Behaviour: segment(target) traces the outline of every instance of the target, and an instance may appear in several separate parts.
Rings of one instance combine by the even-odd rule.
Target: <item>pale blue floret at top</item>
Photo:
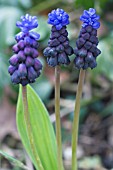
[[[87,27],[85,26],[91,25],[93,28],[98,29],[100,26],[100,22],[97,21],[100,19],[100,16],[96,14],[96,10],[92,8],[89,8],[89,10],[84,10],[83,14],[80,16],[80,20],[83,21],[82,27]]]
[[[57,30],[59,30],[64,26],[68,25],[70,23],[69,20],[69,16],[63,9],[59,9],[59,8],[55,10],[52,10],[52,12],[48,14],[48,24],[50,24],[56,27]]]

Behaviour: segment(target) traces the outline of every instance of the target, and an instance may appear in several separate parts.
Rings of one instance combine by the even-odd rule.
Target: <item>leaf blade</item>
[[[57,165],[56,146],[55,137],[52,125],[51,124],[48,113],[45,107],[40,99],[34,91],[30,86],[27,86],[27,94],[28,104],[30,116],[31,123],[33,135],[36,147],[37,153],[39,156],[41,160],[43,166],[45,170],[49,170],[52,169],[57,170]],[[23,107],[22,104],[22,90],[20,89],[18,104],[17,112],[17,120],[18,130],[20,134],[22,141],[30,157],[35,165],[36,167],[36,163],[34,158],[31,152],[30,147],[28,141],[26,129],[25,125],[23,109],[20,109]],[[38,167],[35,168],[39,169]],[[21,108],[20,107],[21,105]]]

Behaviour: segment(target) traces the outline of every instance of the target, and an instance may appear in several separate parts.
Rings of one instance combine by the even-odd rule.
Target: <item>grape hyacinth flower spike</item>
[[[88,68],[94,69],[97,65],[96,60],[97,56],[102,52],[97,48],[98,43],[99,43],[97,35],[97,30],[100,26],[100,23],[98,21],[100,17],[96,14],[96,10],[92,8],[91,8],[87,11],[88,10],[84,10],[83,14],[80,16],[80,20],[83,21],[82,27],[78,38],[76,42],[76,46],[77,46],[74,51],[74,52],[76,56],[74,61],[76,68],[81,69],[81,68],[85,70]]]
[[[31,126],[30,117],[28,106],[27,95],[27,88],[26,86],[27,84],[35,82],[36,78],[38,78],[40,74],[42,69],[42,65],[38,59],[37,60],[38,55],[38,51],[37,50],[38,46],[38,42],[37,41],[40,37],[40,35],[32,30],[33,29],[37,27],[38,27],[38,23],[37,18],[36,16],[31,16],[28,14],[24,15],[26,16],[21,16],[21,21],[17,21],[16,26],[21,29],[21,32],[19,33],[15,36],[15,40],[17,41],[17,44],[14,45],[12,49],[13,49],[14,54],[9,60],[10,65],[8,69],[8,71],[11,76],[11,80],[13,84],[22,84],[22,90],[23,104],[24,118],[26,126],[27,133],[31,150],[37,165],[38,166],[40,170],[44,170],[39,157],[37,154],[36,149],[35,142],[33,138],[32,130]]]
[[[58,65],[63,64],[67,65],[71,62],[70,61],[68,56],[72,55],[73,51],[72,47],[69,44],[68,33],[66,29],[66,25],[70,24],[69,23],[69,16],[63,9],[59,9],[59,8],[55,10],[48,14],[48,23],[52,25],[51,33],[50,38],[50,40],[48,42],[48,46],[44,51],[44,56],[48,57],[47,58],[47,62],[49,66],[54,67]]]
[[[97,56],[102,52],[97,48],[98,43],[99,43],[97,35],[97,30],[100,26],[100,24],[98,21],[100,17],[96,14],[96,10],[92,8],[88,9],[90,10],[84,10],[83,14],[80,16],[80,20],[83,21],[82,28],[81,28],[79,36],[76,42],[76,46],[78,46],[74,49],[74,53],[76,56],[74,60],[74,63],[77,69],[80,69],[80,71],[78,85],[77,89],[75,105],[73,122],[72,131],[72,170],[77,170],[77,151],[78,133],[79,119],[80,105],[80,101],[81,99],[83,86],[85,77],[85,73],[86,69],[90,68],[92,69],[96,67],[97,65],[96,60]]]
[[[37,60],[38,55],[37,46],[38,48],[38,43],[37,41],[40,37],[40,35],[32,30],[38,26],[37,18],[38,17],[34,16],[33,17],[28,14],[25,14],[27,15],[21,17],[21,21],[17,21],[16,26],[20,28],[21,30],[21,32],[16,35],[15,38],[17,42],[18,43],[14,45],[12,49],[13,49],[14,54],[10,59],[9,61],[10,65],[8,71],[9,72],[11,76],[11,80],[13,84],[19,84],[19,82],[23,86],[27,85],[27,84],[35,82],[36,78],[38,78],[40,74],[42,69],[42,65],[38,59]]]
[[[52,26],[50,38],[48,42],[48,47],[43,51],[45,57],[46,55],[48,65],[52,67],[55,67],[55,106],[56,124],[56,131],[57,149],[58,165],[58,169],[60,170],[64,170],[62,159],[62,148],[61,133],[60,114],[60,65],[65,64],[63,65],[68,65],[70,62],[69,56],[73,54],[73,50],[71,46],[69,44],[68,33],[66,29],[66,27],[69,23],[69,16],[63,9],[59,9],[59,8],[55,10],[48,14],[48,24],[51,24]]]

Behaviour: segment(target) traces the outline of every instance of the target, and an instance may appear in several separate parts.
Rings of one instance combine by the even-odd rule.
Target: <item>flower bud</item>
[[[58,38],[60,35],[60,33],[58,32],[52,32],[50,36],[51,39]]]
[[[24,39],[24,42],[25,46],[27,45],[31,46],[29,45],[32,45],[33,41],[33,39],[32,39],[28,36],[27,35]]]
[[[79,38],[76,42],[77,47],[80,48],[84,45],[86,41],[82,38]]]
[[[28,56],[27,57],[25,63],[27,67],[33,66],[35,61],[34,60],[32,57]]]
[[[79,69],[83,67],[84,65],[84,59],[80,57],[76,57],[75,59],[76,67]]]
[[[15,53],[19,53],[17,52],[19,51],[18,44],[15,44],[12,48],[12,49]]]
[[[96,67],[97,65],[96,60],[94,60],[94,61],[89,63],[89,67],[92,69]]]
[[[81,50],[77,50],[78,53],[77,54],[81,57],[86,57],[87,53],[87,50],[84,48],[79,49]]]
[[[63,52],[59,54],[58,57],[58,61],[59,63],[68,65],[70,62],[70,61],[65,52]]]
[[[87,49],[85,50],[89,50],[92,46],[93,44],[89,41],[87,41],[84,45],[84,47]]]
[[[49,51],[49,55],[53,57],[57,57],[57,52],[55,48],[51,48]]]
[[[64,46],[61,44],[56,47],[56,51],[60,53],[64,51]]]
[[[47,61],[49,66],[53,67],[57,66],[58,63],[57,58],[58,57],[50,57],[50,59],[49,57]]]
[[[90,51],[89,53],[88,51],[87,57],[85,59],[86,62],[89,63],[94,61],[95,59]]]
[[[62,43],[66,41],[66,37],[62,35],[57,39]]]
[[[15,54],[9,59],[9,63],[14,66],[16,66],[17,65],[19,60],[17,55]]]
[[[73,54],[73,50],[71,46],[69,46],[69,47],[65,49],[66,54],[70,56],[71,55]]]
[[[27,72],[26,65],[22,63],[23,64],[19,64],[18,71],[20,78],[25,78],[27,76]]]
[[[37,71],[42,70],[42,66],[41,62],[37,59],[34,59],[34,69]]]
[[[35,40],[32,41],[32,45],[36,50],[39,46],[39,43]]]
[[[24,41],[22,40],[21,39],[18,43],[18,45],[19,49],[23,50],[24,48]]]
[[[26,55],[25,57],[24,51],[21,50],[21,52],[20,50],[18,54],[17,55],[20,63],[20,60],[22,62],[26,60]]]
[[[33,49],[30,47],[25,47],[24,50],[24,54],[27,56],[31,55],[33,53]]]
[[[37,74],[33,67],[28,67],[28,77],[29,81],[35,81],[33,80],[37,78]]]
[[[63,45],[66,49],[69,45],[69,41],[65,41],[63,44]]]
[[[37,58],[39,54],[37,50],[35,49],[33,49],[32,53],[32,57],[35,58]]]
[[[59,45],[61,43],[58,41],[59,40],[55,38],[54,40],[50,40],[49,44],[50,44],[51,47],[55,47]]]
[[[48,47],[46,48],[45,48],[43,52],[44,56],[48,57],[50,54],[49,55],[49,50],[52,48]]]
[[[18,70],[17,70],[12,74],[11,78],[11,82],[12,80],[13,84],[19,84],[20,82],[20,80]]]
[[[12,75],[15,71],[17,68],[18,67],[10,65],[8,69],[9,74]]]
[[[90,34],[88,33],[84,33],[83,35],[82,33],[82,37],[84,40],[88,40],[90,38]]]

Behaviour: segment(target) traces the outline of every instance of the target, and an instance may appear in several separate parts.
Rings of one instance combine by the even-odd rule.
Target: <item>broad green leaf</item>
[[[24,170],[31,170],[21,162],[13,157],[2,151],[0,151],[0,155],[1,155],[10,161],[14,166],[22,168]]]
[[[44,170],[57,170],[57,163],[56,144],[54,131],[52,125],[50,121],[48,112],[47,111],[40,98],[39,97],[30,86],[27,86],[27,96],[29,111],[30,115],[30,119],[32,128],[32,132],[34,139],[37,153],[39,156],[41,161],[44,168]],[[27,135],[25,123],[24,118],[23,106],[22,97],[22,87],[20,86],[19,96],[18,100],[17,111],[17,124],[19,133],[25,148],[34,164],[37,169],[38,170],[39,170],[38,166],[37,166],[34,158],[31,152]]]

